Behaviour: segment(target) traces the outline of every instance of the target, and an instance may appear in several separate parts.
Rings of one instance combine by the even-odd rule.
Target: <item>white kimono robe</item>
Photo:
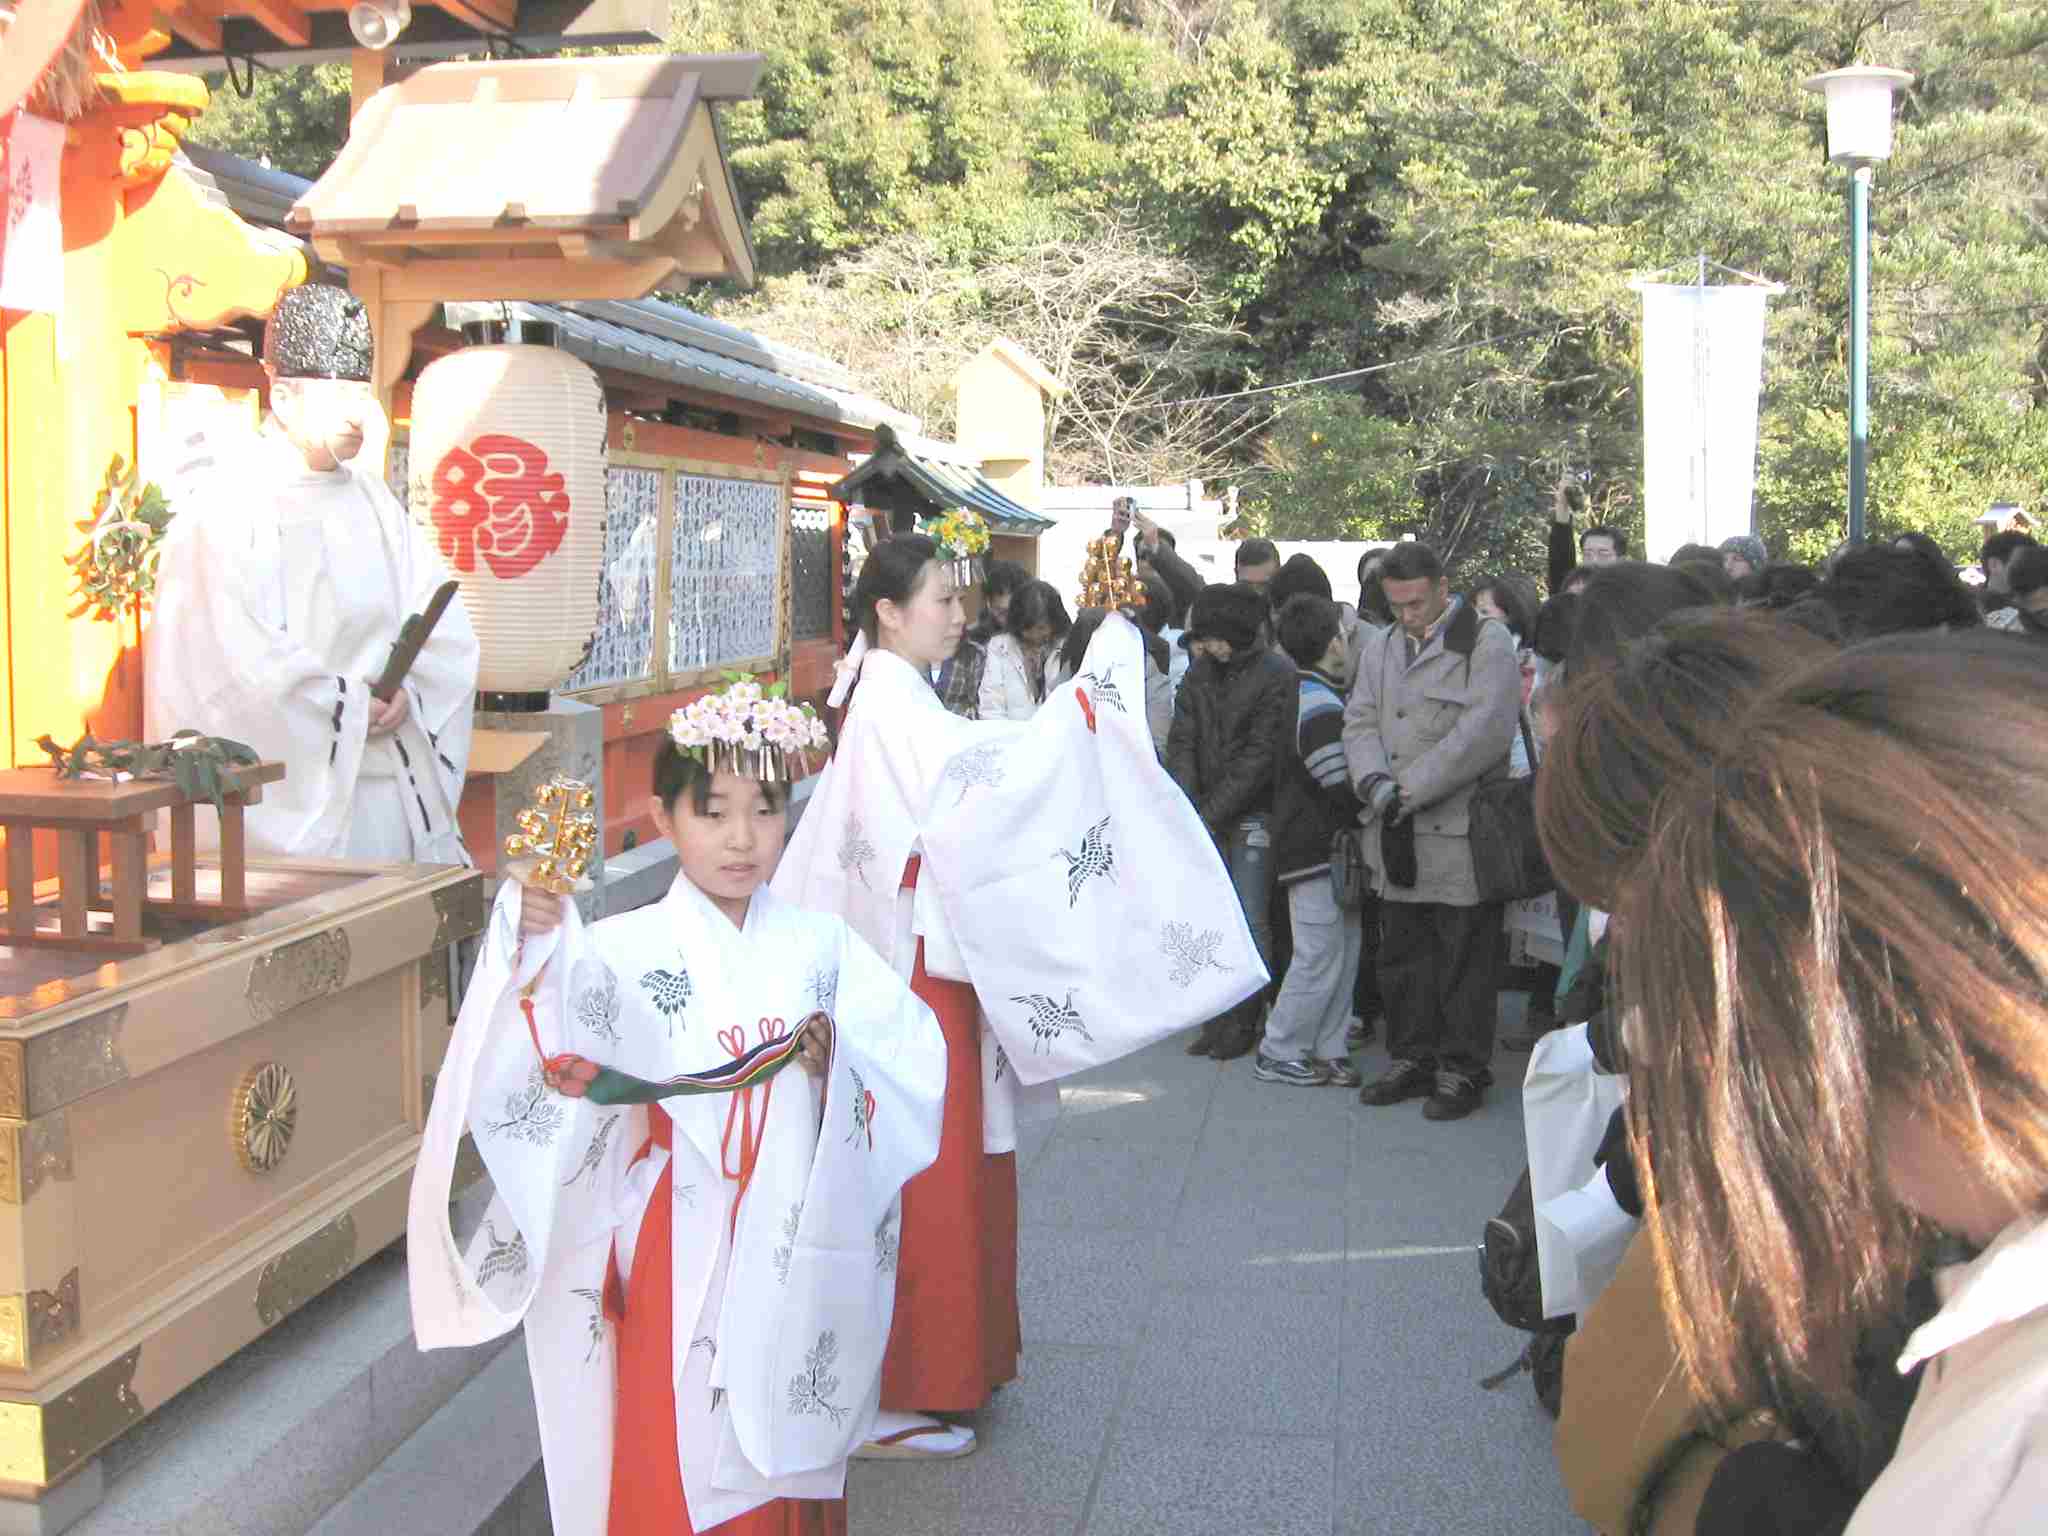
[[[740,932],[682,877],[663,901],[584,928],[568,903],[563,928],[515,971],[518,890],[504,886],[437,1085],[409,1203],[410,1286],[416,1335],[422,1349],[483,1343],[524,1322],[555,1531],[561,1536],[603,1536],[608,1518],[615,1401],[615,1339],[601,1306],[616,1235],[620,1278],[629,1277],[641,1219],[667,1159],[673,1157],[673,1358],[680,1470],[693,1523],[706,1530],[775,1498],[835,1498],[843,1493],[846,1455],[869,1435],[893,1311],[901,1185],[937,1158],[946,1051],[936,1018],[845,924],[758,892]],[[647,1134],[647,1110],[560,1096],[545,1087],[516,987],[545,963],[534,1014],[541,1044],[657,1083],[720,1064],[820,1009],[835,1017],[836,1038],[819,1125],[818,1086],[796,1065],[751,1091],[763,1142],[730,1236],[734,1190],[720,1163],[733,1094],[666,1098],[674,1145],[630,1166]],[[463,1249],[449,1226],[450,1183],[458,1143],[469,1130],[496,1186],[485,1221]]]
[[[773,882],[776,892],[813,909],[838,913],[907,975],[920,936],[930,974],[972,982],[999,1050],[984,1051],[986,1089],[998,1104],[1011,1077],[1034,1086],[1110,1061],[1222,1012],[1269,980],[1222,861],[1192,806],[1158,762],[1146,722],[1142,645],[1135,627],[1113,614],[1097,630],[1078,676],[1059,685],[1029,722],[967,721],[949,713],[917,670],[887,651],[869,651],[832,761],[811,798]],[[911,853],[924,855],[910,920],[898,923],[899,883]],[[986,1151],[1009,1151],[997,1131],[985,1135]]]
[[[281,434],[270,428],[235,455],[183,486],[162,551],[155,614],[146,639],[146,732],[154,741],[186,728],[241,741],[288,770],[245,815],[249,851],[275,855],[467,864],[455,819],[468,759],[478,662],[478,642],[458,596],[405,680],[411,714],[396,732],[371,740],[369,683],[381,672],[404,619],[423,609],[447,574],[435,548],[380,481],[352,466],[312,472]],[[212,812],[202,807],[202,843],[214,837]]]

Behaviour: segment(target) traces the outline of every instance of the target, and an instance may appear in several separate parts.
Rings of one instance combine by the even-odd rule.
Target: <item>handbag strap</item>
[[[1538,760],[1537,753],[1528,721],[1526,710],[1518,709],[1518,725],[1532,776],[1536,770]]]

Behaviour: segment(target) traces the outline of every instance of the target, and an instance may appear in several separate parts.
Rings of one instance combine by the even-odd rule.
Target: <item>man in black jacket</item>
[[[1272,877],[1269,824],[1281,754],[1291,743],[1297,685],[1295,668],[1263,647],[1259,636],[1268,610],[1263,593],[1243,585],[1204,587],[1195,599],[1184,643],[1195,657],[1179,694],[1168,742],[1167,765],[1223,853],[1262,959],[1271,964],[1270,894]],[[1205,1026],[1190,1052],[1226,1059],[1247,1053],[1256,1042],[1260,993]]]

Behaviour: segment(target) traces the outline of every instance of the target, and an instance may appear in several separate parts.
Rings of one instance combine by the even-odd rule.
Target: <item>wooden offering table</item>
[[[258,859],[233,872],[214,859],[158,860],[145,872],[139,918],[153,949],[118,957],[0,931],[0,1500],[34,1501],[86,1468],[104,1445],[399,1236],[421,1130],[450,1031],[449,947],[480,932],[486,917],[482,875],[448,866]],[[178,916],[237,904],[254,914],[234,924]],[[76,848],[104,822],[75,816]],[[0,1507],[0,1529],[22,1528],[19,1517]]]
[[[244,809],[260,801],[262,785],[284,778],[283,763],[265,762],[232,769],[221,809],[217,893],[209,902],[198,899],[195,804],[168,778],[62,778],[53,767],[0,771],[0,826],[6,832],[8,917],[5,943],[15,947],[41,945],[113,955],[138,955],[156,946],[142,929],[145,906],[169,917],[205,922],[233,921],[252,915],[246,897]],[[33,833],[54,832],[58,842],[57,926],[49,929],[38,925]],[[171,829],[170,889],[158,898],[148,894],[148,839],[155,814],[168,809]],[[101,888],[98,846],[103,835],[110,845],[111,891]],[[93,911],[110,915],[110,930],[93,929],[88,918]]]

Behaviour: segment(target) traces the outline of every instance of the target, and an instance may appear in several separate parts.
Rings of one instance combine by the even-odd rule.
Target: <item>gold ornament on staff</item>
[[[585,874],[596,846],[597,830],[592,809],[596,799],[590,786],[578,780],[558,775],[538,786],[531,805],[518,815],[519,832],[507,839],[504,848],[507,858],[523,861],[517,872],[522,882],[559,896],[573,894],[586,886]]]
[[[1116,609],[1143,604],[1144,598],[1143,587],[1129,560],[1121,557],[1123,538],[1112,532],[1089,542],[1081,576],[1081,588],[1077,598],[1082,608]]]

